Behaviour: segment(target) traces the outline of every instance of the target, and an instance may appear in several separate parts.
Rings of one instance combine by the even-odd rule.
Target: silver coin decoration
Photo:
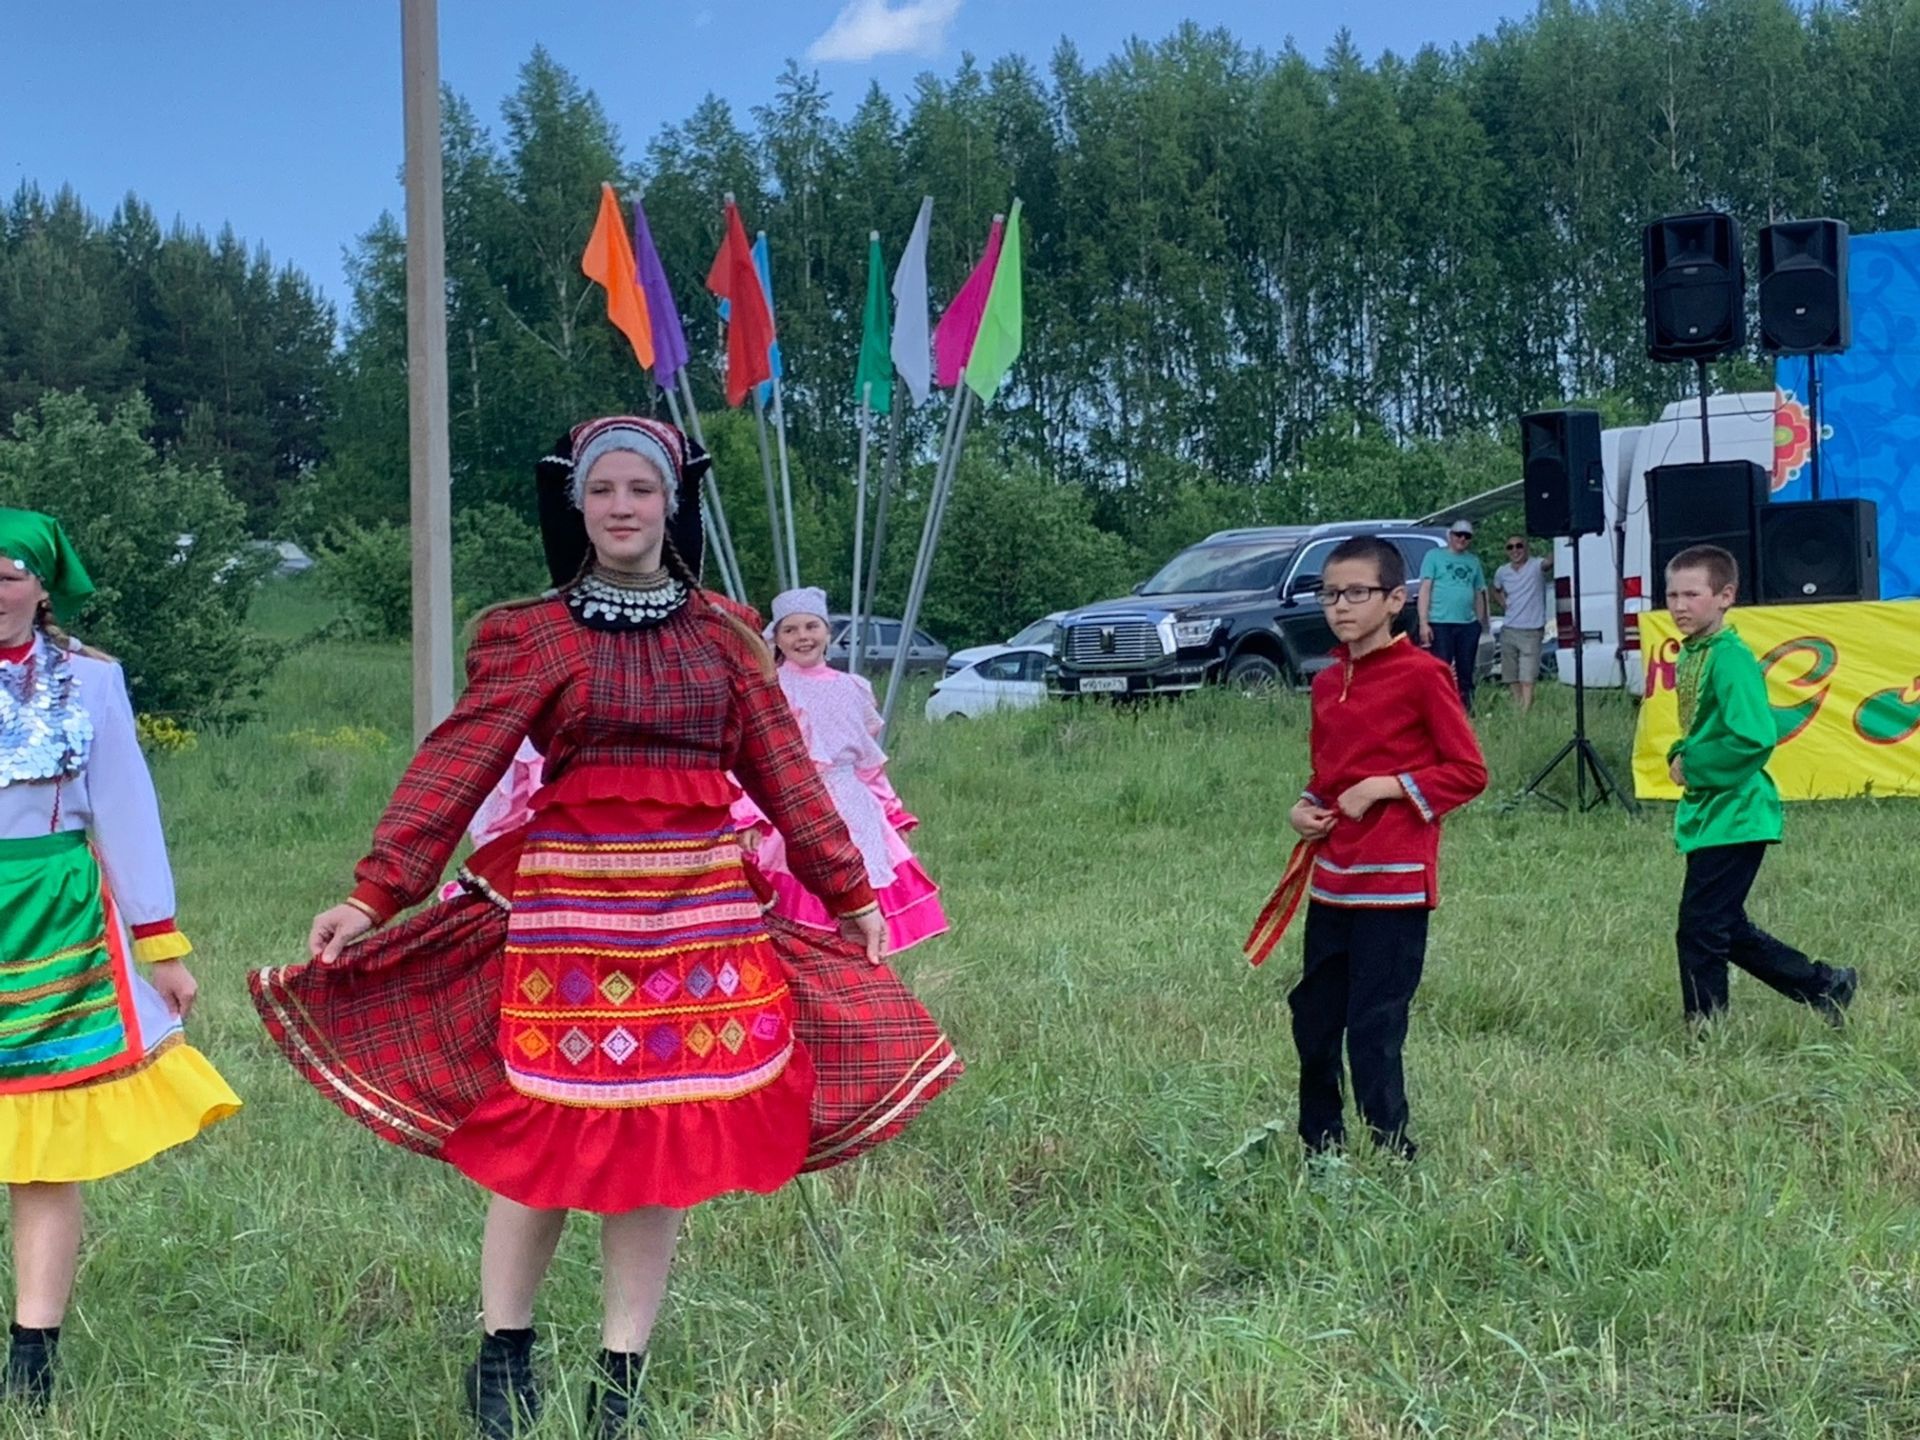
[[[26,659],[18,663],[0,662],[0,788],[16,782],[41,782],[74,777],[84,768],[93,738],[93,723],[77,697],[80,688],[65,654],[41,636],[37,637]]]
[[[685,584],[666,574],[625,583],[610,579],[605,572],[595,569],[565,591],[566,604],[582,623],[594,629],[614,630],[641,629],[664,623],[686,603],[688,592]]]

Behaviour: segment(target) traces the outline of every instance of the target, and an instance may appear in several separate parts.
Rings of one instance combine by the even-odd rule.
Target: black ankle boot
[[[639,1393],[645,1362],[645,1355],[603,1350],[599,1362],[600,1377],[595,1385],[588,1409],[595,1415],[599,1440],[633,1440],[646,1434],[647,1430]]]
[[[466,1396],[480,1435],[486,1440],[514,1440],[530,1431],[539,1414],[540,1402],[532,1365],[534,1329],[505,1329],[483,1335],[478,1357],[466,1373]]]
[[[11,1342],[4,1375],[4,1392],[8,1399],[22,1404],[35,1411],[44,1410],[50,1401],[60,1330],[58,1326],[45,1328],[24,1327],[16,1323],[11,1326]]]

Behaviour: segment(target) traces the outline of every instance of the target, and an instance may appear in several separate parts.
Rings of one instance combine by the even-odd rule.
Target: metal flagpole
[[[704,526],[720,572],[722,585],[730,599],[743,599],[737,573],[737,564],[732,557],[730,536],[727,531],[724,510],[717,484],[710,469],[702,481],[702,494],[704,505]],[[690,434],[704,448],[704,442],[697,433],[688,430],[678,398],[671,388],[664,393],[675,426]],[[695,432],[697,428],[697,410],[695,416]]]
[[[855,532],[850,607],[848,669],[851,674],[859,674],[862,667],[862,617],[860,608],[864,561],[864,528],[866,509],[866,488],[870,439],[872,382],[867,380],[862,389],[859,418],[860,441],[857,467]]]
[[[775,422],[782,496],[784,501],[788,570],[791,586],[798,586],[800,582],[795,531],[795,514],[789,464],[789,457],[780,377],[776,374],[772,379],[772,409]]]
[[[881,472],[871,552],[864,581],[864,599],[862,610],[870,624],[875,605],[891,497],[898,484],[900,436],[902,425],[901,407],[896,404],[889,415],[887,456]]]
[[[795,531],[795,513],[790,473],[789,452],[784,413],[781,368],[770,350],[769,361],[772,411],[775,427],[782,495],[784,502],[788,586],[799,586],[800,578]],[[773,321],[773,300],[771,289],[769,257],[767,272],[760,276],[769,319],[773,322],[777,349],[777,321]],[[767,247],[766,231],[756,232],[756,250],[765,251]],[[759,268],[756,254],[756,273]]]
[[[450,568],[450,454],[439,55],[436,0],[404,0],[401,7],[405,146],[406,260],[412,573],[413,720],[415,741],[422,740],[452,709],[454,684],[452,591]]]
[[[747,592],[729,522],[722,506],[718,483],[710,468],[707,481],[712,493],[713,512],[724,553],[724,562],[730,569],[736,599],[746,602]],[[695,441],[706,449],[701,418],[686,369],[682,367],[676,377],[685,405],[685,413],[691,424],[691,433]]]
[[[756,386],[754,402],[757,438],[768,505],[773,549],[772,553],[777,586],[782,591],[792,588],[795,582],[788,577],[786,553],[782,545],[779,506],[766,427],[766,407],[760,400]]]
[[[972,407],[973,391],[962,381],[957,387],[958,393],[951,419],[950,440],[946,448],[945,464],[937,473],[922,534],[913,583],[910,589],[885,701],[881,739],[884,743],[900,693],[904,687],[905,668],[911,637],[917,624],[929,579],[940,528]]]

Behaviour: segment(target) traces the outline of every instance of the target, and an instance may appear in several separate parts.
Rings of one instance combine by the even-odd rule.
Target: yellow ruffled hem
[[[190,1140],[208,1126],[236,1112],[242,1103],[213,1066],[192,1046],[176,1043],[152,1062],[127,1075],[63,1089],[0,1096],[0,1183],[56,1183],[96,1180],[139,1165],[162,1151]]]
[[[182,958],[192,953],[192,947],[185,935],[177,931],[171,931],[144,938],[135,939],[133,947],[134,958],[140,963],[151,964]]]

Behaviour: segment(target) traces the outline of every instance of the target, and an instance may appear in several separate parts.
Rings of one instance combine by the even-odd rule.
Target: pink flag
[[[943,388],[951,388],[958,384],[974,345],[981,323],[1002,246],[1004,217],[996,217],[992,224],[984,254],[940,319],[935,329],[936,383]]]

